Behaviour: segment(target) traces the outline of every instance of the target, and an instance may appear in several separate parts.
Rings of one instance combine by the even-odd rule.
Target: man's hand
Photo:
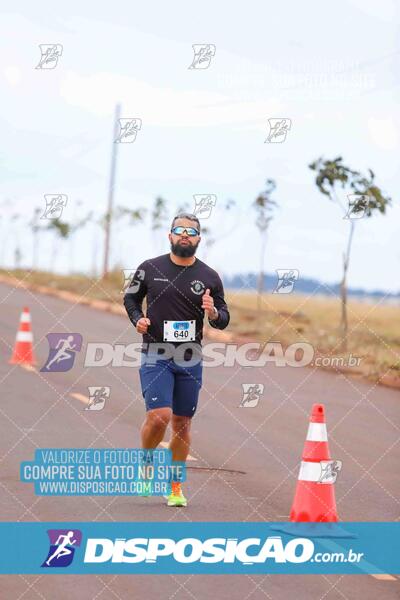
[[[218,312],[214,305],[214,303],[213,299],[210,294],[210,289],[207,288],[202,298],[202,307],[205,311],[207,314],[209,319],[212,320],[216,320],[218,317]]]
[[[137,322],[136,327],[137,332],[141,334],[147,333],[148,328],[150,324],[151,324],[150,319],[143,317],[144,318],[140,318]]]

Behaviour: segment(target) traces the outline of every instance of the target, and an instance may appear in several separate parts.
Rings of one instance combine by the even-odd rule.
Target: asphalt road
[[[190,506],[178,510],[166,507],[163,497],[36,497],[32,485],[19,482],[19,465],[22,460],[32,460],[36,447],[140,447],[139,432],[144,413],[137,368],[122,367],[84,368],[85,346],[89,342],[129,343],[140,340],[128,319],[61,300],[0,284],[0,327],[1,347],[0,378],[2,389],[0,409],[2,424],[0,440],[1,468],[1,519],[5,521],[283,521],[287,520],[294,492],[312,403],[321,402],[325,404],[331,456],[344,462],[335,486],[339,518],[344,521],[399,521],[399,443],[400,439],[399,392],[356,379],[308,368],[273,367],[258,368],[234,366],[204,369],[204,378],[199,407],[193,422],[193,442],[185,491]],[[378,597],[384,600],[400,597],[398,576],[383,581],[371,576],[286,576],[282,575],[250,576],[74,576],[0,576],[0,596],[5,598],[58,599],[157,598],[185,600],[211,597],[223,600],[266,599],[366,599]],[[85,342],[72,370],[64,373],[39,373],[49,353],[45,335],[50,332],[80,332]],[[38,367],[35,372],[8,364],[14,341],[21,311],[24,306],[30,307]],[[111,395],[102,411],[85,411],[81,396],[88,397],[88,386],[111,386]],[[264,394],[255,408],[240,408],[242,383],[265,384]]]

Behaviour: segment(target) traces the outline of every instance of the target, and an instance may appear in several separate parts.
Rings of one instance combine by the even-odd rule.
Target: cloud
[[[8,83],[12,86],[15,86],[19,84],[21,80],[21,72],[18,66],[10,65],[3,69],[3,74]]]
[[[394,150],[398,145],[398,136],[396,130],[396,125],[392,118],[368,118],[368,126],[371,138],[381,148],[385,150]]]
[[[73,106],[80,107],[99,116],[111,114],[117,101],[121,101],[123,108],[123,117],[141,118],[144,125],[158,126],[191,127],[209,126],[233,123],[253,122],[259,119],[265,122],[268,116],[279,113],[280,105],[275,99],[244,102],[231,100],[221,93],[207,91],[183,90],[154,86],[143,81],[130,77],[104,72],[89,76],[85,76],[69,71],[60,84],[60,93],[64,100]]]

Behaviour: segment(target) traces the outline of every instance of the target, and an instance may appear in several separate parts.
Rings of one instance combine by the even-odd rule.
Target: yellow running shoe
[[[168,498],[167,505],[177,507],[187,506],[187,501],[182,492],[181,485],[179,482],[172,482],[172,491]]]

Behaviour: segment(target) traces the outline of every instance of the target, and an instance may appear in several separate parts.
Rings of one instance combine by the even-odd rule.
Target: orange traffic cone
[[[332,461],[330,455],[328,444],[324,410],[324,404],[313,404],[308,431],[303,453],[295,495],[290,514],[290,522],[338,522],[334,489],[334,484],[337,474],[332,469],[332,465],[342,464],[340,461]]]
[[[31,320],[29,308],[25,307],[20,318],[20,323],[12,356],[9,363],[14,364],[25,364],[30,365],[37,364],[33,353],[33,335],[31,329]]]

